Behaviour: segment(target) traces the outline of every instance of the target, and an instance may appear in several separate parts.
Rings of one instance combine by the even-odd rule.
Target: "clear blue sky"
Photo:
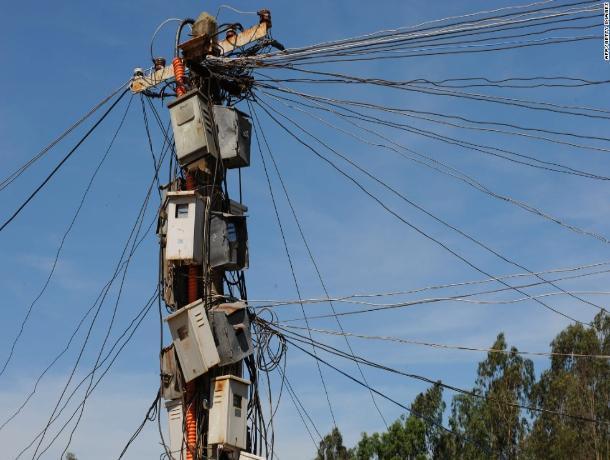
[[[134,67],[149,66],[149,39],[157,24],[169,17],[197,16],[202,9],[215,14],[219,3],[186,1],[68,2],[2,2],[3,26],[0,35],[3,93],[0,106],[0,172],[2,177],[24,162],[100,99],[129,78]],[[481,275],[408,229],[259,114],[331,294],[403,290],[441,283],[480,279]],[[0,415],[4,421],[30,391],[34,379],[63,346],[79,317],[92,303],[112,271],[153,173],[138,98],[134,98],[126,123],[96,181],[65,247],[49,289],[39,302],[6,373],[0,377]],[[575,234],[383,150],[369,147],[298,115],[299,122],[369,168],[418,203],[534,271],[608,260],[607,245]],[[126,105],[121,104],[26,210],[0,236],[2,308],[0,357],[3,361],[25,311],[46,279],[57,247],[92,172],[103,153]],[[510,344],[524,350],[547,351],[550,340],[569,323],[532,302],[512,305],[476,305],[444,303],[346,318],[343,325],[347,331],[484,347],[491,345],[498,332],[504,331]],[[244,10],[272,9],[274,37],[290,48],[520,2],[498,1],[350,1],[315,2],[237,1],[230,4]],[[84,460],[115,458],[155,397],[158,368],[158,318],[154,308],[92,397],[71,449]],[[607,216],[609,196],[607,184],[526,168],[409,134],[393,132],[395,140],[467,171],[494,189],[544,209],[576,225],[610,236]],[[602,42],[590,42],[486,54],[437,57],[336,67],[343,72],[398,80],[481,76],[494,78],[562,75],[590,79],[607,79],[609,65],[602,60]],[[251,267],[247,274],[249,296],[254,299],[296,298],[258,154],[253,146],[253,166],[244,173],[244,197],[249,209]],[[310,91],[391,105],[605,136],[608,130],[602,121],[566,117],[460,100],[359,87],[325,88],[311,86]],[[376,361],[466,388],[473,384],[476,365],[485,355],[353,340],[356,352]],[[3,457],[14,458],[46,420],[79,349],[74,346],[44,379],[29,406],[0,432]],[[363,432],[384,428],[365,391],[329,370],[324,370],[339,424],[349,445]],[[441,128],[442,133],[502,146],[610,176],[607,153],[573,149],[538,141]],[[112,337],[116,337],[153,291],[157,274],[157,241],[153,233],[143,243],[130,266]],[[495,275],[520,271],[484,252],[368,181],[367,185],[410,221],[423,228]],[[293,349],[288,351],[288,376],[323,434],[332,426],[315,368],[310,358]],[[289,399],[284,396],[275,426],[280,459],[311,459],[314,449]],[[51,152],[24,176],[0,194],[0,216],[4,219],[79,137],[77,133]],[[608,108],[606,86],[563,89],[516,90],[502,95]],[[323,294],[282,197],[279,205],[304,298]],[[406,404],[427,385],[370,369],[366,374],[372,385]],[[76,376],[87,374],[103,336],[117,292],[113,289]],[[155,424],[148,424],[127,458],[155,458],[160,452]],[[590,320],[596,310],[559,297],[552,304],[583,320]],[[175,28],[171,25],[157,36],[156,51],[169,57]],[[606,278],[594,277],[565,288],[604,290]],[[256,16],[239,16],[224,10],[220,21],[254,22]],[[402,413],[389,403],[379,402],[389,421]],[[284,307],[283,318],[299,316],[297,308]],[[65,443],[60,441],[47,455],[56,458]],[[327,313],[328,305],[309,306],[314,313]],[[333,321],[318,321],[316,327],[335,329]],[[537,372],[547,367],[546,359],[535,360]],[[343,368],[355,374],[354,365],[342,363]],[[155,132],[157,151],[161,137]]]

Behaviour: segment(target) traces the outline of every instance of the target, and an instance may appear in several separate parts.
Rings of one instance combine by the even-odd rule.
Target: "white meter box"
[[[218,157],[217,139],[215,133],[216,129],[214,123],[212,113],[208,99],[198,90],[194,90],[178,98],[168,105],[170,113],[176,148],[176,153],[178,161],[183,167],[206,156]]]
[[[210,399],[211,405],[209,415],[210,419],[208,435],[208,443],[225,445],[240,449],[245,449],[246,445],[248,389],[250,382],[232,375],[218,376],[212,382]]]
[[[239,460],[265,460],[265,458],[245,451],[241,451],[240,453]]]
[[[210,325],[202,300],[201,299],[188,305],[173,313],[166,318],[183,373],[185,381],[188,382],[205,373],[212,367],[217,365],[220,360]]]
[[[186,263],[201,264],[203,259],[203,236],[204,214],[204,200],[194,191],[180,191],[167,193],[166,209],[168,222],[167,230],[165,256],[166,260],[182,261]]]
[[[167,401],[165,405],[168,413],[169,431],[169,447],[172,460],[178,460],[186,458],[186,450],[185,445],[183,442],[183,413],[182,400],[178,399],[175,400]]]

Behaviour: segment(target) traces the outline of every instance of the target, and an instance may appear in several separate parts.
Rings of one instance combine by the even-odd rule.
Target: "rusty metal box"
[[[171,400],[181,398],[183,389],[179,373],[178,364],[174,346],[173,344],[161,350],[161,389],[162,397],[166,400]]]
[[[232,375],[218,376],[212,381],[210,398],[211,404],[209,415],[208,443],[225,445],[240,449],[245,449],[246,445],[248,389],[250,382]]]
[[[203,302],[199,300],[190,304],[171,314],[166,318],[173,340],[185,381],[188,382],[205,373],[212,367],[218,365],[220,360]]]
[[[215,105],[213,108],[214,119],[218,132],[219,148],[220,156],[226,168],[235,168],[248,167],[250,164],[250,151],[252,127],[247,115],[232,107]]]
[[[215,126],[212,113],[208,99],[199,90],[194,90],[178,98],[168,105],[175,141],[177,159],[181,166],[185,166],[202,158],[209,155],[218,158],[218,149]]]

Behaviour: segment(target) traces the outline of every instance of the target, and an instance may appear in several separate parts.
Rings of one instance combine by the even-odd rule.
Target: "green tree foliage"
[[[536,414],[528,444],[529,453],[536,458],[561,459],[565,458],[578,459],[610,459],[610,435],[607,423],[610,422],[610,361],[604,360],[554,355],[549,369],[543,372],[538,383],[534,386],[531,397],[531,404],[538,408],[568,413],[600,421],[596,424],[545,413]],[[610,354],[610,316],[600,313],[595,317],[592,327],[586,328],[579,324],[570,326],[560,333],[551,344],[552,352],[566,354]]]
[[[552,357],[550,366],[536,382],[532,360],[522,358],[515,347],[509,349],[503,334],[499,334],[491,349],[504,351],[490,353],[478,366],[475,382],[470,394],[458,394],[453,397],[448,422],[451,433],[441,427],[446,406],[443,397],[442,387],[438,383],[416,397],[411,406],[412,412],[399,418],[385,432],[369,434],[363,433],[354,449],[346,449],[340,432],[336,427],[321,443],[316,460],[394,460],[447,459],[474,460],[494,458],[505,459],[610,459],[610,361],[576,355],[610,355],[610,316],[602,311],[595,317],[591,327],[580,325],[570,325],[551,342]],[[582,419],[557,415],[558,412],[576,415]],[[523,410],[526,406],[542,410]],[[589,422],[583,419],[593,419],[598,423]]]
[[[518,405],[529,405],[529,396],[535,380],[533,364],[531,360],[523,359],[514,347],[507,353],[489,352],[486,360],[479,363],[476,382],[472,392],[478,396],[460,395],[454,397],[452,405],[452,413],[449,423],[452,430],[459,434],[458,439],[446,440],[453,445],[453,452],[465,459],[482,459],[491,456],[495,458],[516,458],[522,447],[528,432],[528,422]],[[491,349],[498,350],[507,350],[507,345],[503,334],[499,334]]]
[[[343,439],[339,429],[335,427],[330,434],[326,435],[324,438],[319,444],[316,460],[348,460],[349,458],[347,449],[343,444]]]
[[[75,454],[71,452],[67,452],[65,456],[65,460],[77,460],[77,458]]]
[[[376,459],[385,460],[422,459],[438,456],[442,437],[442,418],[445,408],[445,404],[442,398],[442,387],[436,384],[425,392],[418,395],[411,406],[411,415],[401,417],[389,426],[388,431],[383,433],[375,433],[370,436],[364,433],[356,448],[350,451],[351,459],[362,460]]]

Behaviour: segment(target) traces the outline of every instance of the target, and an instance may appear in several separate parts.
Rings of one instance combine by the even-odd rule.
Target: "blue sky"
[[[218,3],[185,1],[163,2],[140,2],[4,2],[0,47],[5,66],[0,78],[4,88],[0,110],[0,172],[2,177],[24,162],[106,94],[129,78],[134,67],[149,66],[149,39],[156,26],[165,18],[195,16],[204,8],[215,14]],[[259,111],[266,133],[331,294],[404,290],[435,284],[480,279],[481,275],[406,227],[287,136]],[[35,378],[63,346],[79,318],[93,302],[114,267],[153,173],[138,98],[134,98],[124,127],[98,176],[77,222],[67,240],[50,287],[38,303],[7,372],[0,379],[0,410],[3,421],[29,392]],[[461,183],[411,163],[390,152],[369,147],[300,115],[293,115],[304,128],[325,139],[426,208],[534,271],[608,260],[606,246],[476,192]],[[46,279],[57,247],[92,172],[104,152],[126,106],[122,103],[22,214],[0,236],[2,307],[0,349],[3,360],[25,311]],[[498,332],[504,331],[510,344],[524,350],[542,351],[568,322],[531,302],[511,305],[479,305],[443,303],[344,318],[346,331],[483,347],[491,345]],[[527,168],[405,133],[391,132],[394,140],[467,171],[495,190],[535,205],[578,226],[608,235],[609,190],[604,183]],[[518,3],[505,1],[418,1],[231,2],[237,9],[254,10],[267,6],[273,13],[273,36],[290,48],[490,8]],[[116,457],[154,398],[157,383],[158,317],[154,308],[92,397],[71,448],[82,458],[96,460]],[[600,40],[576,44],[473,55],[461,55],[328,67],[345,73],[395,79],[483,76],[493,78],[561,75],[591,79],[608,78]],[[256,148],[251,168],[244,172],[244,201],[248,205],[251,265],[246,275],[251,299],[292,299],[296,296]],[[360,86],[343,88],[308,86],[310,92],[390,105],[604,136],[607,130],[600,121]],[[485,355],[352,340],[354,350],[372,360],[467,388],[473,384],[476,365]],[[30,405],[0,432],[0,445],[14,457],[46,420],[79,349],[74,346],[44,379]],[[488,143],[608,175],[607,153],[579,150],[538,141],[431,126],[445,134]],[[384,428],[365,390],[324,368],[338,423],[348,443],[354,443],[361,432]],[[117,336],[151,294],[156,281],[157,242],[151,233],[134,257],[119,306],[113,337]],[[400,214],[496,275],[520,272],[431,220],[359,175],[360,179]],[[312,359],[292,348],[288,352],[288,376],[322,434],[331,429],[331,420]],[[314,449],[290,401],[284,397],[275,424],[279,458],[312,458]],[[0,216],[7,216],[79,137],[76,132],[0,195]],[[323,295],[275,178],[274,187],[304,298]],[[604,86],[582,88],[484,92],[563,103],[607,107]],[[379,371],[366,370],[371,385],[406,404],[427,386]],[[113,289],[76,375],[82,377],[93,363],[114,303]],[[126,458],[143,458],[160,454],[156,427],[149,423]],[[551,303],[582,320],[590,320],[596,310],[562,297]],[[563,287],[604,291],[607,280],[598,275]],[[174,30],[171,25],[157,36],[156,52],[169,57]],[[389,421],[399,416],[402,410],[381,400],[380,406]],[[221,21],[254,22],[256,16],[239,16],[224,10]],[[283,307],[279,317],[292,318],[300,314],[296,307]],[[328,313],[328,305],[310,305],[313,314]],[[333,330],[333,321],[320,320],[314,326]],[[145,223],[151,220],[158,201],[155,195]],[[536,371],[546,368],[547,360],[536,359]],[[356,373],[353,364],[341,364],[346,371]],[[53,447],[47,454],[56,457],[62,448]],[[319,339],[341,345],[341,340]],[[155,132],[156,149],[161,137]]]

